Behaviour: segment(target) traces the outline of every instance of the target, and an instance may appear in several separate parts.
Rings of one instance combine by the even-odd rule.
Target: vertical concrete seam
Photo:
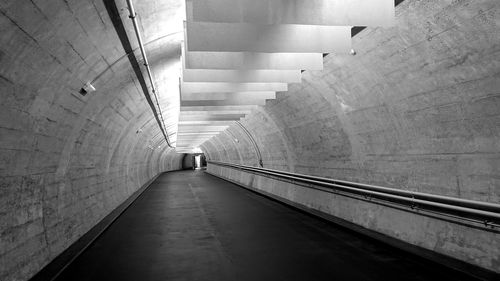
[[[258,160],[258,164],[260,167],[264,167],[263,165],[263,161],[261,153],[259,148],[255,140],[251,134],[246,128],[240,121],[236,121],[236,125],[237,123],[242,129],[248,137],[252,144],[256,153]]]

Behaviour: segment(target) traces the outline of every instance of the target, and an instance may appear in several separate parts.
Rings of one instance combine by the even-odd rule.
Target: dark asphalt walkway
[[[158,178],[100,238],[62,273],[57,280],[107,280],[133,281],[160,280],[281,280],[285,281],[302,280],[470,280],[456,272],[412,256],[323,221],[296,211],[266,198],[200,171],[184,171],[164,174]]]

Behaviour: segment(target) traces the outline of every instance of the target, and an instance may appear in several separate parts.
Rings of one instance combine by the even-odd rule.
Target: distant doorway
[[[201,155],[195,155],[194,158],[194,165],[195,169],[201,169]]]
[[[206,159],[204,154],[198,154],[193,156],[193,168],[196,169],[202,169],[206,167]]]

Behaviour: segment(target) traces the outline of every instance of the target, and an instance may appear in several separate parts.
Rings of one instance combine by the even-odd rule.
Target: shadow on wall
[[[207,163],[205,155],[202,153],[197,153],[195,154],[185,154],[182,161],[182,169],[186,170],[187,169],[202,169],[207,167]]]

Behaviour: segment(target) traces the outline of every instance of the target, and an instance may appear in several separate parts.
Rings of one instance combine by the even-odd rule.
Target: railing
[[[290,181],[296,183],[309,184],[306,187],[317,189],[331,193],[346,193],[364,196],[365,199],[376,199],[405,205],[416,211],[421,210],[426,210],[450,216],[457,218],[484,224],[484,226],[493,228],[500,227],[500,204],[490,203],[447,196],[384,187],[314,176],[269,169],[209,160],[208,163],[219,166],[227,167],[240,170],[281,180]]]

